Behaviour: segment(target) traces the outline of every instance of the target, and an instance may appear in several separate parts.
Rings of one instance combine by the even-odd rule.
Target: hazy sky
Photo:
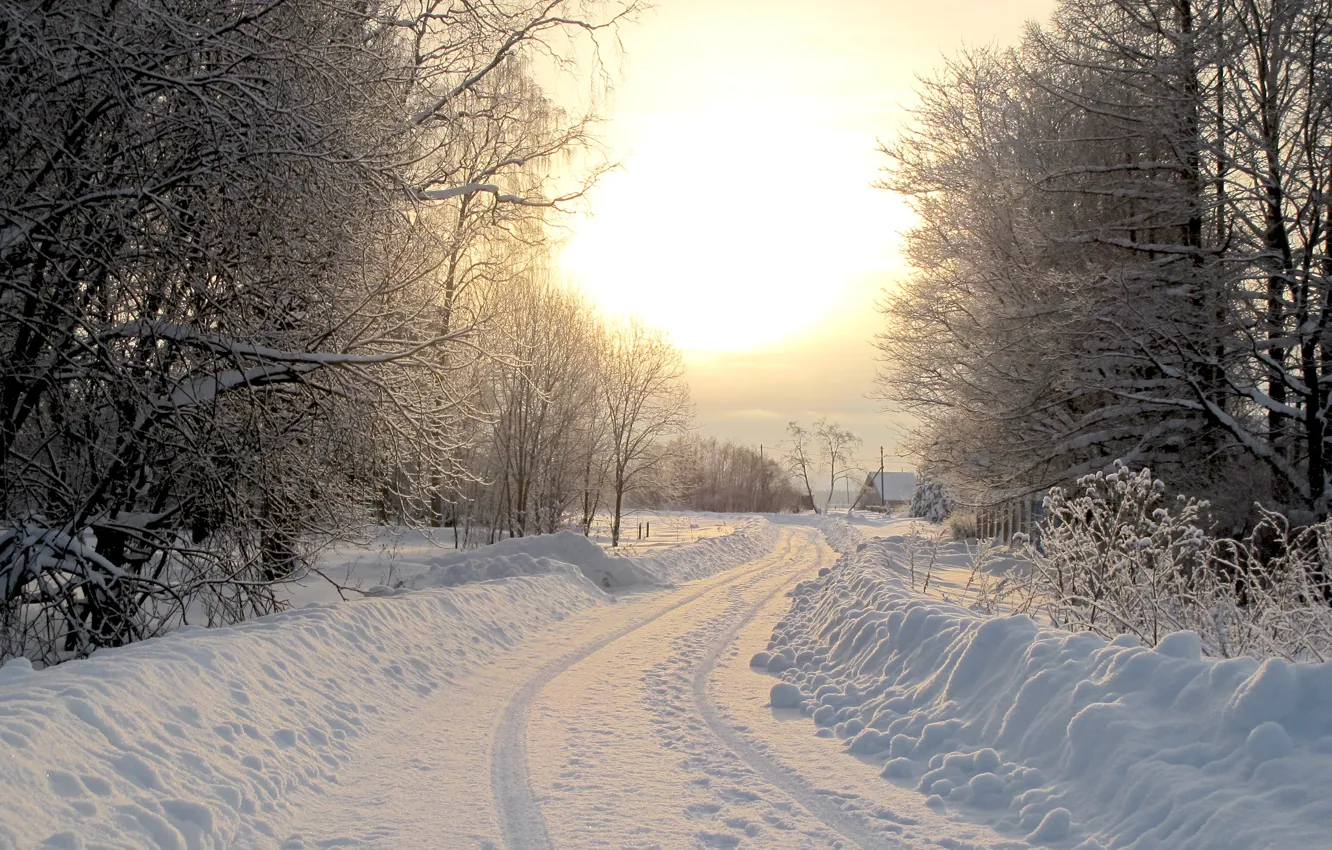
[[[910,468],[891,457],[899,429],[871,395],[876,366],[871,338],[879,328],[874,297],[904,271],[896,234],[910,224],[910,214],[894,196],[870,187],[883,163],[875,138],[891,139],[911,101],[915,75],[931,73],[943,56],[965,44],[1014,43],[1027,19],[1044,19],[1053,8],[1053,0],[801,0],[659,0],[658,6],[622,33],[627,55],[603,135],[624,169],[605,178],[590,199],[591,216],[579,220],[560,263],[610,312],[636,312],[669,331],[686,352],[699,433],[771,446],[781,440],[787,422],[829,416],[865,439],[861,465],[877,467],[879,445],[887,446],[889,468]]]

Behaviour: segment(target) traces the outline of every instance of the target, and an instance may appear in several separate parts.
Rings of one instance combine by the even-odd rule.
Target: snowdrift
[[[415,588],[448,587],[472,582],[526,575],[537,575],[572,567],[593,584],[604,589],[660,584],[663,580],[658,573],[642,565],[636,559],[610,556],[598,545],[582,535],[571,531],[562,531],[552,535],[508,539],[479,549],[444,553],[423,563],[424,568],[408,585]]]
[[[768,517],[751,516],[737,521],[733,532],[722,536],[703,538],[698,541],[634,558],[639,566],[656,577],[659,582],[671,584],[708,577],[721,571],[756,559],[772,551],[780,534]]]
[[[770,552],[778,532],[757,517],[744,522],[730,537],[707,539],[643,558],[612,557],[578,534],[563,534],[506,541],[484,549],[423,559],[405,587],[372,587],[364,600],[308,606],[224,629],[184,628],[166,636],[37,672],[22,658],[0,667],[0,800],[0,848],[106,846],[179,848],[280,846],[291,798],[336,784],[339,770],[392,717],[412,712],[434,693],[577,612],[614,601],[602,588],[661,584],[709,575]]]
[[[820,735],[842,738],[849,755],[882,765],[884,780],[915,788],[938,808],[961,808],[967,816],[1038,846],[1180,850],[1325,847],[1332,844],[1332,813],[1324,800],[1332,778],[1332,664],[1293,664],[1280,660],[1202,659],[1196,635],[1178,632],[1152,651],[1124,638],[1108,643],[1099,637],[1040,628],[1026,617],[988,618],[908,591],[886,541],[864,543],[852,550],[853,534],[833,530],[846,556],[827,576],[797,586],[791,611],[776,627],[768,649],[751,662],[783,680],[772,688],[772,706],[796,708],[812,717]]]
[[[394,585],[369,588],[367,595],[389,595],[414,589],[452,587],[480,581],[574,571],[603,590],[667,586],[683,581],[703,578],[749,561],[773,550],[779,533],[767,519],[755,516],[739,519],[732,534],[708,538],[639,556],[612,555],[581,533],[566,530],[555,534],[507,539],[488,546],[460,551],[427,545],[414,545],[411,557],[393,560]],[[360,566],[361,572],[383,568]]]
[[[411,710],[434,692],[549,625],[605,599],[589,581],[566,572],[401,596],[303,608],[228,628],[190,629],[37,672],[20,659],[0,667],[0,735],[7,756],[0,761],[0,793],[6,804],[0,819],[0,847],[149,846],[167,848],[278,846],[289,798],[332,784],[360,738],[371,736],[387,714]]]

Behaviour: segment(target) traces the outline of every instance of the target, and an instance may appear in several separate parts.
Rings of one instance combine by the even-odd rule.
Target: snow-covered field
[[[342,565],[364,582],[354,601],[313,605],[230,628],[192,629],[41,672],[15,661],[0,669],[0,795],[0,847],[509,847],[675,847],[1138,848],[1299,848],[1327,846],[1332,820],[1321,796],[1332,780],[1332,666],[1204,660],[1187,634],[1154,650],[1043,629],[1022,618],[988,618],[911,589],[899,525],[821,517],[717,518],[732,532],[634,557],[614,556],[576,533],[521,539],[459,554],[426,541],[399,540],[394,559],[367,549]]]

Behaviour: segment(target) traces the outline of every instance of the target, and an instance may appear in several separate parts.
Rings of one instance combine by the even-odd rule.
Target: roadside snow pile
[[[755,515],[738,521],[731,533],[721,536],[703,538],[693,542],[632,559],[645,571],[658,577],[658,581],[670,584],[708,577],[756,559],[770,552],[775,548],[779,535],[778,529],[767,519]],[[631,560],[626,558],[612,558],[613,561]]]
[[[465,583],[524,575],[533,575],[574,570],[597,586],[605,589],[661,584],[663,580],[661,573],[643,565],[639,559],[612,557],[599,546],[581,534],[566,530],[555,534],[507,539],[479,549],[440,554],[424,563],[425,569],[406,586],[415,588],[456,586]]]
[[[566,530],[554,534],[506,539],[480,548],[459,551],[427,540],[414,541],[404,556],[388,557],[388,550],[352,557],[347,553],[323,572],[338,581],[345,573],[347,583],[359,582],[365,595],[385,595],[417,589],[447,587],[525,575],[561,573],[584,577],[602,590],[665,586],[706,577],[755,559],[773,550],[779,533],[767,519],[753,516],[737,518],[732,533],[660,549],[650,554],[631,556],[612,555],[581,533]],[[292,596],[302,601],[323,591],[318,582],[310,582],[310,592],[303,588]]]
[[[775,629],[768,651],[757,654],[752,664],[783,679],[772,690],[772,707],[790,706],[813,716],[819,735],[842,738],[849,753],[883,765],[884,779],[918,789],[935,808],[954,808],[1034,845],[1090,849],[1230,850],[1328,846],[1332,814],[1325,801],[1332,770],[1332,664],[1294,664],[1278,659],[1203,660],[1196,634],[1177,632],[1151,651],[1127,637],[1116,640],[1039,628],[1025,617],[990,618],[909,592],[893,559],[891,542],[871,542],[824,577],[797,586],[792,609]]]
[[[0,668],[0,735],[6,754],[0,761],[0,797],[6,802],[0,821],[0,847],[275,847],[288,836],[283,830],[295,797],[323,793],[359,746],[399,713],[415,710],[436,690],[515,647],[522,639],[607,598],[587,581],[564,574],[521,577],[507,581],[300,609],[226,628],[190,629],[37,672],[21,658]]]

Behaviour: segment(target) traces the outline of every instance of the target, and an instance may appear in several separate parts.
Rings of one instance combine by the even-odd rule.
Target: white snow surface
[[[549,624],[598,603],[604,595],[585,580],[560,574],[524,577],[451,589],[303,608],[228,628],[186,628],[166,636],[37,672],[20,659],[0,667],[0,735],[8,757],[0,761],[0,792],[6,804],[0,819],[0,847],[190,847],[275,846],[290,794],[331,784],[380,713],[419,705],[433,692]]]
[[[357,601],[309,606],[225,629],[191,629],[38,672],[21,660],[0,667],[0,847],[308,848],[321,847],[833,847],[1225,850],[1329,847],[1332,817],[1323,799],[1332,777],[1332,665],[1205,659],[1188,632],[1171,637],[1155,650],[1042,628],[1022,617],[988,618],[907,588],[895,536],[870,541],[840,518],[734,518],[735,533],[640,557],[614,557],[575,534],[519,539],[464,553],[415,546],[394,587],[378,585]]]
[[[584,535],[566,530],[550,535],[508,539],[475,550],[453,551],[442,549],[417,560],[400,562],[400,569],[411,575],[399,590],[455,586],[472,582],[573,570],[600,588],[611,590],[650,586],[662,587],[707,576],[755,558],[771,549],[778,533],[769,521],[759,517],[742,518],[732,533],[635,556],[612,555]],[[375,590],[382,595],[386,588]]]
[[[833,517],[814,520],[845,557],[829,573],[794,589],[792,610],[777,624],[767,650],[756,654],[751,664],[782,679],[772,687],[771,704],[796,706],[813,719],[818,736],[841,738],[848,755],[880,767],[885,782],[918,791],[938,811],[983,824],[1023,846],[1181,850],[1332,847],[1332,813],[1325,800],[1332,773],[1332,664],[1292,664],[1280,659],[1203,659],[1196,634],[1177,632],[1151,651],[1126,638],[1113,641],[1039,627],[1026,617],[989,618],[908,590],[892,539],[857,542],[858,533]]]
[[[207,629],[188,626],[165,636],[37,672],[22,658],[0,667],[0,737],[6,758],[0,760],[0,847],[305,847],[280,827],[291,819],[290,797],[336,788],[340,772],[374,737],[386,717],[408,715],[426,705],[433,693],[523,647],[524,642],[576,614],[615,601],[602,587],[662,586],[712,575],[772,551],[779,532],[763,518],[740,517],[735,532],[637,558],[614,557],[574,532],[512,540],[457,554],[441,549],[403,570],[410,586],[369,588],[366,600],[315,604],[230,627]]]
[[[343,546],[323,555],[319,566],[321,574],[351,590],[350,595],[384,596],[416,589],[445,587],[518,576],[568,572],[580,573],[602,589],[615,590],[667,586],[708,576],[769,551],[778,533],[767,519],[752,515],[682,515],[668,517],[675,522],[725,527],[727,533],[686,543],[676,534],[672,545],[660,544],[648,552],[623,550],[614,555],[596,541],[574,531],[562,531],[552,535],[512,538],[479,548],[459,550],[451,547],[451,529],[380,529],[372,546]],[[283,590],[293,604],[336,601],[337,589],[319,576],[311,576]]]

